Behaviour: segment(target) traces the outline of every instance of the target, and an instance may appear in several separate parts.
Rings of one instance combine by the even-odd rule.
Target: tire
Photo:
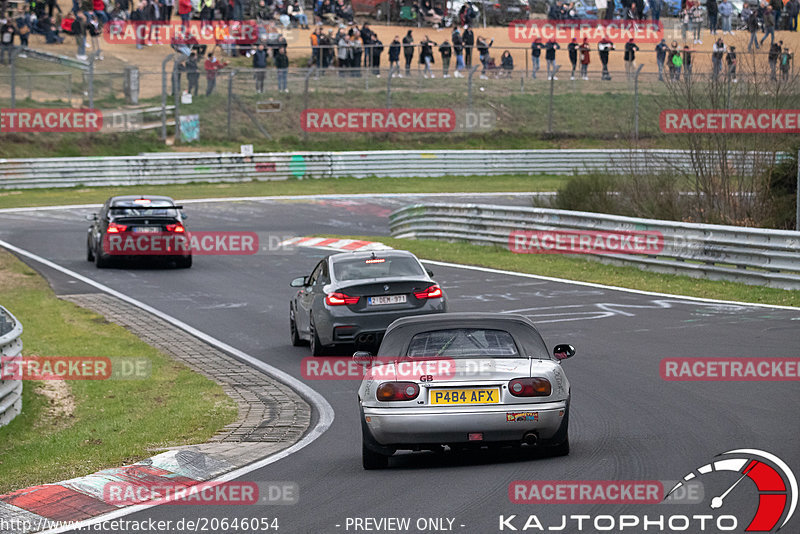
[[[176,260],[176,264],[178,268],[191,268],[193,261],[193,257],[191,256],[184,256],[186,257],[181,257]]]
[[[389,460],[389,456],[378,453],[368,448],[366,444],[362,442],[362,465],[365,470],[369,470],[384,469],[388,467]]]
[[[293,346],[300,346],[304,344],[304,342],[301,338],[297,329],[296,322],[294,317],[294,313],[290,305],[290,318],[289,316],[291,342]]]
[[[313,323],[310,323],[310,345],[312,356],[323,356],[327,353],[326,346],[322,345]]]
[[[110,266],[111,262],[111,258],[102,254],[99,250],[94,256],[94,261],[96,268],[105,268]]]
[[[568,436],[559,444],[548,448],[548,454],[553,457],[568,456],[570,451],[569,437]]]
[[[86,259],[90,262],[94,262],[95,261],[95,257],[90,244],[87,240],[87,255]]]
[[[547,447],[546,451],[548,455],[555,457],[566,456],[570,453],[569,434],[569,404],[568,402],[565,415],[560,427],[556,434],[555,443]]]

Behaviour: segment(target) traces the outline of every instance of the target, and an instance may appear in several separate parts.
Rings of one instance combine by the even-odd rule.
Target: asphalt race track
[[[563,364],[572,386],[570,456],[561,458],[536,457],[510,450],[442,454],[422,453],[395,455],[386,471],[362,471],[355,381],[308,381],[336,411],[332,427],[308,447],[245,477],[254,481],[295,481],[300,487],[299,503],[292,506],[160,506],[126,516],[125,520],[172,520],[220,517],[275,517],[283,533],[396,532],[389,529],[355,529],[348,518],[411,517],[410,532],[458,532],[482,534],[500,531],[499,516],[518,515],[510,523],[520,531],[529,515],[536,515],[544,530],[560,527],[563,515],[687,515],[712,514],[707,502],[736,481],[719,475],[705,480],[705,504],[515,504],[509,501],[509,483],[518,480],[676,480],[724,451],[743,448],[761,449],[779,456],[800,476],[800,391],[796,381],[706,382],[668,382],[660,377],[659,362],[666,357],[753,356],[800,357],[800,310],[695,301],[432,264],[436,279],[446,290],[452,311],[512,311],[530,316],[539,326],[548,346],[567,341],[576,347],[577,355]],[[289,280],[308,273],[325,251],[300,248],[293,252],[249,256],[197,256],[191,269],[127,267],[99,270],[85,260],[86,209],[61,209],[0,214],[0,239],[116,289],[299,378],[301,360],[309,355],[307,347],[291,347],[288,329]],[[387,213],[413,198],[186,203],[192,230],[249,230],[283,236],[320,234],[387,235]],[[757,507],[756,486],[744,484],[727,498],[722,512],[738,517],[737,533],[743,531]],[[98,291],[30,260],[61,295]],[[418,518],[445,518],[442,528],[416,528]],[[562,532],[600,532],[589,519],[581,528],[573,521]],[[525,202],[519,197],[459,199],[480,202]],[[703,531],[695,522],[686,532],[718,532],[711,521]],[[785,532],[800,532],[800,518],[795,515]],[[620,532],[644,532],[639,526]]]

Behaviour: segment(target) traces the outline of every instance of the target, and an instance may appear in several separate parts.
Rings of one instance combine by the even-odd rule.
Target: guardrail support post
[[[173,58],[173,54],[168,54],[162,62],[162,103],[161,118],[162,122],[161,133],[161,138],[165,141],[167,137],[166,124],[166,105],[167,91],[166,68],[166,64]]]
[[[311,76],[317,71],[317,65],[313,65],[309,68],[305,77],[304,84],[303,107],[304,111],[308,109],[308,103],[309,81]],[[303,131],[303,137],[305,143],[308,139],[308,133],[305,128]]]

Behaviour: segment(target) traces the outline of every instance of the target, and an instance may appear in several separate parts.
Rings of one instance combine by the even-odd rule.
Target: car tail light
[[[419,394],[420,390],[418,384],[411,382],[384,382],[376,389],[376,398],[380,401],[405,401],[415,399]]]
[[[551,383],[545,378],[534,378],[518,378],[509,382],[509,390],[511,394],[517,397],[525,397],[548,396],[550,395],[552,390]]]
[[[442,298],[442,292],[441,288],[437,285],[433,285],[422,291],[415,291],[414,296],[418,299],[423,299]]]
[[[107,233],[117,233],[124,232],[126,231],[128,227],[127,225],[123,225],[112,222],[108,225]]]
[[[337,292],[333,292],[335,293],[327,294],[325,300],[326,304],[333,306],[357,304],[361,298],[357,296],[349,296],[343,293]]]
[[[179,224],[167,224],[165,229],[169,232],[180,233],[184,233],[185,229],[183,225]]]

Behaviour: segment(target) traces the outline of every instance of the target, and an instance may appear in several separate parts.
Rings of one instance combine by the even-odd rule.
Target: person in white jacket
[[[597,11],[597,20],[604,20],[605,18],[608,2],[607,0],[595,0]]]

